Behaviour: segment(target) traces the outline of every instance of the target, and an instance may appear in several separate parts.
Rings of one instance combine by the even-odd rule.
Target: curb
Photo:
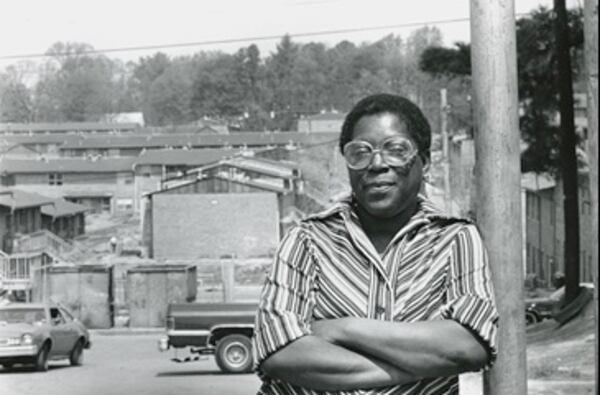
[[[100,335],[104,336],[119,335],[158,335],[166,333],[164,328],[108,328],[106,329],[91,329],[89,330],[92,335]]]

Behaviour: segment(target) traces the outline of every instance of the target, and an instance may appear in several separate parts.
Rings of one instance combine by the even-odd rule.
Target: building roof
[[[29,192],[22,191],[17,189],[0,187],[0,206],[8,207],[12,209],[18,209],[43,206],[53,203],[53,199],[45,196]]]
[[[200,166],[221,160],[228,157],[232,157],[240,153],[240,149],[198,149],[194,150],[180,149],[170,149],[166,150],[148,150],[141,153],[135,161],[135,166],[144,165],[167,165],[174,166],[178,165],[191,166]]]
[[[295,168],[289,164],[279,163],[278,162],[255,158],[238,157],[225,162],[230,166],[245,170],[252,171],[280,178],[297,178],[297,165]]]
[[[3,135],[1,140],[10,145],[19,144],[27,145],[38,144],[53,144],[60,145],[69,142],[77,141],[82,138],[81,134],[73,133],[40,133],[38,134],[25,134]]]
[[[97,135],[91,136],[84,136],[76,141],[68,141],[60,148],[69,150],[86,149],[145,148],[149,149],[156,148],[183,147],[212,147],[235,146],[261,146],[295,144],[313,144],[337,139],[340,133],[332,133],[312,134],[293,132],[236,132],[238,133],[220,134],[172,134],[150,135],[132,134],[101,136]]]
[[[56,132],[79,131],[108,131],[131,130],[139,128],[138,123],[120,123],[98,122],[68,122],[66,123],[0,123],[0,132],[16,133],[35,132]]]
[[[243,185],[262,190],[278,193],[286,193],[290,191],[289,189],[272,183],[261,180],[243,179],[232,177],[228,177],[221,175],[212,175],[198,179],[186,181],[160,190],[145,193],[144,196],[151,196],[174,190],[197,183],[203,183],[213,179],[223,180],[231,183]]]
[[[41,210],[41,214],[55,218],[73,215],[89,211],[89,207],[79,204],[69,202],[61,198],[53,200],[54,205],[43,206]]]
[[[3,148],[0,145],[0,154],[7,155],[14,155],[27,154],[32,155],[39,154],[39,152],[34,149],[21,144],[14,144],[16,145],[11,145],[7,147]]]
[[[556,186],[556,182],[552,176],[546,173],[537,174],[533,172],[523,173],[521,179],[521,187],[527,190],[534,191],[538,191],[553,188]]]
[[[74,158],[42,159],[38,160],[34,159],[14,159],[8,158],[0,159],[0,173],[12,174],[51,173],[96,173],[133,172],[133,165],[136,160],[136,157],[120,157],[116,158],[110,158],[88,159]]]

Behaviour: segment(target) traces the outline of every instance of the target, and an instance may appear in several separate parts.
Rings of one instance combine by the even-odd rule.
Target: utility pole
[[[565,247],[564,252],[565,282],[565,305],[574,300],[579,292],[580,270],[578,184],[578,174],[576,152],[576,138],[574,120],[573,88],[567,15],[565,0],[554,0],[556,52],[558,63],[557,83],[559,90],[560,106],[560,166],[564,200]]]
[[[516,40],[514,0],[470,0],[470,11],[472,46],[471,58],[474,100],[476,193],[477,221],[488,251],[500,317],[498,339],[499,352],[496,363],[492,369],[484,374],[484,394],[489,395],[525,395],[527,390],[525,339],[524,290],[521,247],[522,239],[521,227],[520,170],[520,137],[518,117]]]
[[[584,11],[584,36],[587,97],[588,139],[588,155],[590,172],[589,177],[593,231],[593,241],[598,239],[598,132],[598,18],[598,0],[585,0]],[[598,292],[598,246],[592,250],[592,266],[594,283],[595,321],[595,393],[599,394],[599,368],[598,353],[599,341]]]
[[[448,112],[447,95],[447,89],[443,87],[440,91],[440,112],[442,143],[443,162],[444,180],[444,201],[446,214],[452,214],[450,178],[449,153],[449,136],[447,128],[447,116]]]

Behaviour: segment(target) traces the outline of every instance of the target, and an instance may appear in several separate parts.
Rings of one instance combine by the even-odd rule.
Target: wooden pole
[[[444,180],[444,208],[447,214],[456,214],[452,213],[451,194],[450,180],[449,137],[447,125],[448,104],[447,101],[447,89],[443,87],[440,91],[440,113],[441,125],[442,145]]]
[[[556,53],[558,67],[556,81],[559,89],[560,125],[560,171],[563,188],[563,197],[565,236],[564,262],[565,276],[565,305],[574,300],[579,293],[580,269],[579,218],[578,193],[578,168],[576,154],[576,138],[574,120],[573,87],[569,35],[565,0],[554,0]]]
[[[587,98],[588,136],[588,155],[590,172],[589,177],[593,230],[593,240],[598,240],[598,149],[598,14],[598,0],[585,0],[584,11],[584,34]],[[595,312],[595,340],[596,344],[595,351],[595,393],[599,394],[599,364],[598,360],[599,334],[598,327],[599,323],[598,314],[598,246],[592,250],[592,266],[595,288],[594,292]]]
[[[521,245],[520,136],[518,118],[516,39],[514,4],[513,0],[470,0],[472,50],[471,54],[475,124],[476,218],[488,250],[500,319],[498,344],[499,350],[497,361],[493,368],[484,375],[484,393],[488,395],[525,395],[527,391],[525,340],[524,294]]]

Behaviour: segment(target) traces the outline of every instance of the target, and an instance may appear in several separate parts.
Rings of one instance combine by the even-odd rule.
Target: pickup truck
[[[254,328],[254,319],[258,304],[248,303],[182,303],[168,305],[166,321],[166,335],[159,340],[159,351],[166,351],[172,347],[177,355],[178,349],[188,349],[192,355],[182,359],[176,357],[171,359],[176,362],[189,362],[198,360],[204,355],[214,355],[217,364],[222,371],[232,373],[243,373],[251,371],[253,362],[251,340]]]

